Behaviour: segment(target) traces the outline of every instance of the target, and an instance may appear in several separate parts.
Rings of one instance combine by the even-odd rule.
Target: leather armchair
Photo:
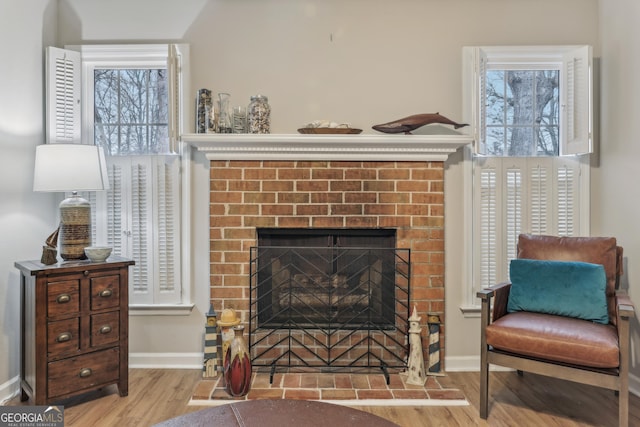
[[[519,375],[525,371],[615,390],[619,397],[619,426],[628,426],[629,319],[635,316],[634,306],[628,297],[617,293],[618,281],[622,271],[622,248],[617,246],[615,238],[593,237],[566,237],[519,235],[517,258],[544,260],[577,261],[603,265],[607,279],[606,290],[609,324],[603,324],[570,317],[524,311],[508,312],[507,307],[511,283],[501,283],[476,293],[481,300],[481,362],[480,385],[480,416],[484,419],[488,417],[489,365],[494,364],[516,369]],[[490,309],[493,302],[493,316]]]

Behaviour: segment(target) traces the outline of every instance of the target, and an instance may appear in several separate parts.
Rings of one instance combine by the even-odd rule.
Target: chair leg
[[[481,355],[480,380],[480,406],[479,410],[481,419],[487,419],[488,415],[488,406],[489,370],[489,365],[486,361],[486,349],[483,349],[483,355]]]
[[[619,391],[619,427],[628,427],[629,402],[628,389],[629,388],[623,387],[624,389]]]

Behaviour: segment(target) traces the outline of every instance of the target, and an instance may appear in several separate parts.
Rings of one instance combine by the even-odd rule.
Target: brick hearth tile
[[[400,374],[393,374],[391,375],[390,376],[390,381],[388,387],[391,389],[402,389],[406,388]]]
[[[288,374],[284,374],[284,377],[282,383],[282,387],[287,388],[298,388],[300,387],[301,379],[301,374],[293,373],[286,373]]]
[[[465,399],[464,394],[460,390],[450,389],[446,389],[444,390],[428,390],[428,394],[431,399],[445,399],[449,400],[458,399]]]
[[[212,380],[204,380],[199,382],[193,392],[192,397],[194,399],[205,400],[209,399],[219,379],[214,379]]]
[[[352,374],[351,377],[351,381],[353,385],[353,388],[358,389],[370,389],[370,387],[367,375],[357,374]]]
[[[424,388],[429,389],[441,389],[443,388],[439,382],[435,377],[427,377],[427,381],[425,383]]]
[[[270,377],[269,373],[255,373],[252,382],[252,387],[259,388],[270,388],[270,382],[269,384]]]
[[[283,389],[277,388],[279,389],[251,389],[246,397],[249,399],[279,399],[283,398]]]
[[[233,397],[228,394],[223,388],[216,388],[213,392],[211,396],[211,399],[216,400],[245,400],[245,397]]]
[[[335,384],[335,376],[332,374],[321,374],[323,375],[318,375],[318,383],[317,387],[321,389],[331,389],[336,387]]]
[[[280,373],[274,373],[273,380],[270,386],[272,388],[274,388],[283,387],[282,383],[283,383],[284,374]]]
[[[320,400],[320,390],[316,389],[286,389],[284,392],[284,398],[287,399],[310,400]]]
[[[398,389],[396,390],[391,390],[392,393],[395,399],[425,399],[430,398],[425,390],[408,390]]]
[[[357,390],[358,399],[393,399],[393,396],[390,390]]]
[[[316,374],[302,374],[301,378],[300,387],[303,388],[317,388],[318,386],[318,375]]]
[[[321,389],[321,396],[322,400],[352,400],[357,398],[356,390],[342,389]]]
[[[371,390],[372,389],[387,389],[386,378],[382,375],[377,374],[375,375],[368,375],[369,382]]]
[[[335,386],[336,388],[341,389],[352,389],[353,385],[351,380],[351,376],[348,374],[337,374],[334,376]]]

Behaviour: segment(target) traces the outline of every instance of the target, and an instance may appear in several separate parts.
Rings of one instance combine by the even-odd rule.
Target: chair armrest
[[[507,313],[507,305],[511,283],[509,282],[503,282],[484,289],[477,292],[477,297],[481,298],[482,308],[481,306],[481,311],[486,311],[488,319],[488,314],[491,303],[491,298],[495,297],[493,304],[493,320],[495,321]]]
[[[482,299],[483,300],[488,299],[494,296],[499,291],[507,286],[509,286],[512,284],[509,282],[503,282],[483,289],[477,292],[477,297]]]
[[[616,304],[617,312],[619,317],[623,317],[630,318],[635,317],[635,308],[633,303],[628,295],[620,294],[616,294]]]

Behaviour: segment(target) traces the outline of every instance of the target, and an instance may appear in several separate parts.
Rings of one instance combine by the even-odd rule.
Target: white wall
[[[55,229],[57,220],[57,203],[52,195],[32,192],[35,146],[43,143],[43,46],[55,42],[56,12],[56,2],[39,0],[0,1],[0,59],[0,163],[0,375],[0,403],[17,388],[19,370],[20,328],[19,306],[20,298],[19,275],[14,266],[15,261],[40,258],[42,247],[47,236]]]
[[[637,180],[635,173],[640,155],[640,144],[638,140],[640,133],[640,81],[640,57],[636,54],[640,40],[640,3],[636,0],[601,0],[600,11],[602,49],[601,102],[601,147],[599,165],[592,176],[592,234],[617,236],[619,245],[624,246],[625,264],[625,274],[621,286],[627,289],[636,307],[636,318],[632,320],[631,383],[636,393],[640,393],[640,285],[640,194],[636,184]]]

